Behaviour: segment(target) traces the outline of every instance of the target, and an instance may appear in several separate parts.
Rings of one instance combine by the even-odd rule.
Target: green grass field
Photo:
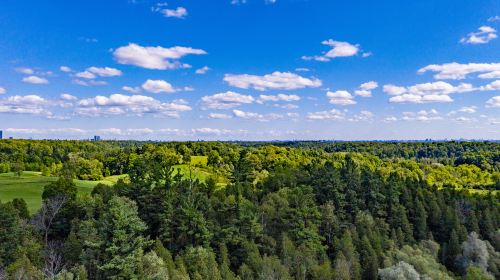
[[[27,202],[30,213],[33,213],[39,209],[41,205],[41,196],[44,186],[50,182],[57,181],[57,177],[42,176],[41,172],[25,171],[20,177],[12,173],[0,173],[0,201],[5,202],[9,201],[15,198],[22,198]],[[206,167],[207,161],[207,156],[193,156],[191,159],[191,168],[185,164],[177,165],[173,166],[175,176],[179,171],[185,179],[190,179],[204,181],[212,174]],[[77,186],[79,195],[90,194],[93,188],[100,183],[111,185],[115,184],[119,179],[127,177],[127,175],[119,175],[107,177],[100,181],[73,180]],[[217,186],[222,187],[227,183],[221,181]]]
[[[4,173],[0,174],[0,201],[4,202],[12,200],[14,198],[23,198],[27,203],[31,214],[41,207],[41,195],[43,191],[43,187],[49,183],[58,179],[57,177],[52,177],[42,176],[40,172],[25,171],[20,177],[12,173]],[[74,180],[74,181],[78,188],[79,195],[90,194],[95,185],[101,183],[111,185],[115,183],[121,176],[110,176],[100,181],[96,181]]]

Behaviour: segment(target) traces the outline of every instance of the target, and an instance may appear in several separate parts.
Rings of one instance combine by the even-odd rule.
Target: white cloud
[[[228,119],[232,118],[232,116],[227,114],[215,113],[210,113],[208,116],[208,118],[213,119]]]
[[[477,121],[477,119],[473,118],[466,117],[460,116],[462,117],[458,117],[454,119],[453,120],[459,123],[469,123]]]
[[[60,95],[60,98],[66,101],[74,101],[78,100],[78,98],[72,95],[65,93],[64,93]]]
[[[356,101],[355,101],[353,96],[347,91],[343,90],[333,92],[329,91],[325,94],[329,99],[329,103],[337,105],[344,105],[342,106],[356,104]]]
[[[122,90],[129,92],[129,93],[138,94],[141,92],[141,88],[139,87],[132,87],[128,86],[124,86],[123,85]]]
[[[244,95],[230,91],[222,93],[218,93],[210,96],[205,96],[201,98],[202,103],[204,108],[213,109],[230,109],[239,106],[243,104],[249,104],[255,101],[253,97],[249,95]]]
[[[172,93],[176,91],[171,84],[163,80],[149,80],[149,79],[144,83],[143,83],[141,87],[146,91],[154,93],[160,93],[164,92],[167,93]]]
[[[157,12],[162,14],[166,17],[172,17],[184,19],[188,14],[187,10],[183,7],[178,7],[175,9],[170,9],[162,8],[169,5],[166,3],[158,3],[151,9],[153,12]]]
[[[84,71],[82,72],[76,73],[75,76],[79,78],[90,79],[95,79],[96,77],[97,76],[92,73],[88,71]]]
[[[123,72],[115,68],[107,67],[95,67],[93,66],[86,69],[86,71],[88,71],[99,76],[104,77],[106,77],[121,76]]]
[[[486,102],[486,107],[491,108],[500,108],[500,96],[495,96],[491,98]]]
[[[66,73],[72,72],[72,69],[70,67],[66,66],[60,66],[59,70],[63,72],[67,72]]]
[[[47,117],[51,117],[52,113],[45,108],[46,106],[50,105],[46,99],[37,95],[29,95],[23,96],[15,95],[4,99],[0,99],[0,113],[30,114],[35,115],[39,115]]]
[[[106,77],[121,76],[122,72],[119,70],[114,68],[108,67],[97,67],[93,66],[88,68],[85,71],[81,72],[75,74],[76,77],[88,79],[94,79],[98,76],[102,77]]]
[[[386,117],[385,117],[383,121],[387,123],[392,122],[394,122],[398,120],[396,117],[392,116],[388,116]]]
[[[78,79],[74,79],[72,82],[75,84],[83,86],[98,86],[107,85],[107,82],[103,81],[99,81],[93,80],[86,81]]]
[[[444,103],[453,102],[453,99],[447,95],[423,95],[425,96],[413,94],[404,94],[402,95],[394,96],[389,99],[389,102],[394,103]]]
[[[479,78],[486,79],[500,79],[500,70],[495,70],[497,71],[494,71],[478,75]]]
[[[33,69],[25,67],[19,67],[15,69],[16,71],[17,72],[28,75],[33,75],[35,73]]]
[[[263,76],[244,74],[238,75],[226,74],[223,80],[232,86],[245,89],[252,88],[259,91],[274,90],[288,90],[299,89],[309,87],[318,87],[322,85],[321,80],[314,78],[306,78],[290,72],[274,72],[271,74],[267,74]]]
[[[345,113],[342,111],[335,109],[333,109],[329,111],[325,111],[313,112],[308,113],[307,118],[311,120],[343,120],[345,117]]]
[[[140,116],[146,114],[152,114],[158,116],[175,117],[179,117],[179,112],[183,112],[193,110],[183,101],[176,101],[169,103],[163,103],[151,97],[139,95],[134,95],[130,96],[119,94],[113,94],[108,97],[104,96],[97,96],[93,98],[83,99],[78,102],[79,107],[75,112],[80,115],[91,116],[128,114]]]
[[[144,47],[130,42],[127,46],[120,47],[113,52],[114,58],[121,64],[128,64],[137,66],[148,69],[156,69],[160,70],[184,68],[189,68],[190,64],[184,64],[178,61],[180,59],[185,56],[190,54],[199,55],[206,54],[205,50],[188,47],[183,47],[177,46],[169,48],[164,48],[159,46],[155,47]]]
[[[25,77],[21,80],[24,82],[34,84],[47,84],[49,83],[47,79],[36,76],[27,76],[29,77]]]
[[[444,102],[451,102],[454,100],[448,94],[461,93],[474,91],[479,89],[474,87],[470,84],[462,83],[457,86],[454,86],[448,83],[441,81],[436,82],[418,84],[407,87],[403,87],[392,85],[384,85],[383,90],[388,94],[393,96],[388,100],[392,103],[421,103]]]
[[[500,16],[496,15],[498,16],[494,16],[489,18],[488,19],[489,22],[493,22],[500,21]]]
[[[480,27],[479,27],[477,32],[473,32],[468,34],[467,36],[462,38],[460,42],[464,44],[485,44],[498,37],[496,33],[498,32],[493,28],[489,26],[482,26]]]
[[[447,79],[458,80],[467,78],[468,74],[483,73],[477,77],[485,79],[496,78],[500,69],[500,63],[472,63],[462,64],[454,62],[438,65],[440,64],[432,64],[424,67],[418,70],[420,74],[428,72],[432,72],[436,73],[434,76],[435,79]]]
[[[299,106],[294,104],[274,104],[273,106],[277,108],[288,109],[288,110],[297,109],[299,108]]]
[[[399,95],[404,94],[407,90],[405,87],[392,85],[393,84],[383,85],[383,91],[388,94],[391,95]]]
[[[423,110],[416,112],[403,112],[403,115],[402,120],[411,121],[420,121],[425,122],[435,120],[440,120],[443,118],[439,116],[439,112],[434,109],[433,109],[426,111],[427,110]]]
[[[465,106],[467,107],[462,107],[457,110],[454,110],[448,113],[449,116],[456,115],[454,114],[460,113],[464,113],[471,114],[476,112],[477,107],[475,106]]]
[[[205,74],[210,70],[212,70],[207,66],[203,66],[205,67],[200,68],[195,71],[196,74],[200,74],[201,75]]]
[[[348,120],[352,121],[368,121],[373,119],[374,115],[372,112],[363,110],[358,114],[354,115],[351,119]]]
[[[485,91],[491,91],[500,90],[500,80],[496,80],[484,86],[482,86],[478,89],[480,90]]]
[[[363,97],[371,97],[372,95],[372,90],[378,88],[378,83],[374,81],[368,81],[370,82],[366,82],[360,85],[358,90],[355,90],[354,94]]]
[[[311,70],[307,68],[296,68],[295,71],[298,72],[308,72]]]
[[[305,60],[314,60],[324,62],[330,61],[332,58],[341,57],[348,57],[357,55],[359,51],[359,45],[354,45],[347,42],[337,41],[330,39],[322,42],[323,45],[331,46],[331,50],[330,50],[322,55],[314,56],[303,56],[302,59]]]
[[[5,94],[7,91],[4,87],[0,87],[0,94]]]
[[[293,95],[280,94],[276,95],[259,95],[259,100],[258,98],[257,103],[274,102],[279,102],[281,101],[286,102],[299,101],[300,99],[301,98],[297,95]]]
[[[283,115],[274,113],[265,114],[261,114],[252,112],[247,112],[239,110],[233,110],[233,113],[235,117],[247,119],[251,119],[264,122],[283,118]]]

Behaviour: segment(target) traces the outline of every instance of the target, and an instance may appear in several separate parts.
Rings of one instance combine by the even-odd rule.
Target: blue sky
[[[23,1],[5,0],[0,6],[0,126],[6,136],[29,138],[57,138],[82,139],[98,135],[105,139],[205,140],[262,140],[317,139],[366,140],[377,139],[500,139],[500,41],[497,37],[500,26],[500,3],[496,1],[379,1],[260,0],[172,1],[127,0],[119,1]]]

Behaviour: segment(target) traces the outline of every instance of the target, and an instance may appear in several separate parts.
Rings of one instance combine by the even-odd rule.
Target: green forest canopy
[[[10,178],[25,176],[23,171],[38,172],[41,178],[53,178],[42,185],[40,210],[30,212],[24,198],[3,199],[0,184],[0,275],[10,279],[215,279],[375,279],[492,279],[500,277],[500,144],[495,142],[241,142],[237,143],[203,142],[62,141],[2,140],[0,144],[0,173],[8,173]],[[74,180],[96,183],[91,192],[82,193]],[[107,184],[98,182],[113,175],[120,180]]]

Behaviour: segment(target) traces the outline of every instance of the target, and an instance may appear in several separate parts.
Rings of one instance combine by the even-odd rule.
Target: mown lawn
[[[12,173],[0,173],[0,202],[6,202],[16,198],[23,198],[27,203],[30,213],[33,213],[39,209],[42,201],[41,196],[45,185],[58,179],[58,177],[42,176],[40,172],[24,171],[20,177]],[[173,166],[175,176],[179,171],[185,179],[201,180],[203,183],[211,173],[207,167],[207,156],[192,156],[190,166],[186,164],[177,165]],[[120,178],[125,178],[129,175],[125,175],[109,176],[100,181],[74,180],[77,186],[79,195],[83,195],[90,194],[93,188],[100,183],[111,185],[115,184]],[[224,187],[226,184],[222,177],[217,184],[219,187]]]
[[[0,174],[0,201],[4,202],[9,201],[15,198],[22,198],[27,202],[30,213],[33,213],[41,207],[41,195],[43,191],[43,187],[50,182],[57,180],[57,177],[42,176],[40,172],[25,171],[20,177],[12,173],[4,173]],[[91,194],[90,193],[96,184],[101,183],[110,185],[115,183],[119,178],[121,176],[110,176],[100,181],[96,181],[74,180],[74,181],[77,186],[79,195]]]

